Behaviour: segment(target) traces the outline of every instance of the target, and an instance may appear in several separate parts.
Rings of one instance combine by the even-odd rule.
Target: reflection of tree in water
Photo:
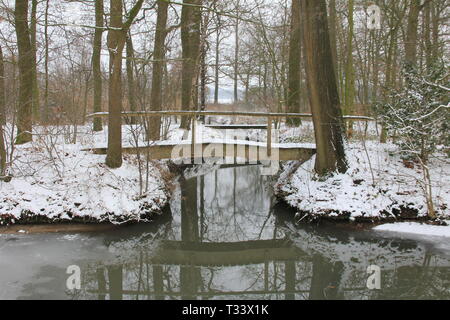
[[[316,228],[307,226],[299,228],[289,227],[290,236],[296,244],[316,259],[323,259],[327,262],[313,263],[313,278],[315,271],[322,276],[318,278],[325,279],[330,276],[328,292],[333,292],[334,298],[357,299],[419,299],[435,298],[448,299],[450,295],[449,279],[450,275],[450,259],[437,255],[432,254],[427,246],[413,240],[389,239],[384,239],[370,232],[356,232],[349,230],[343,230],[339,232],[336,228]],[[366,269],[370,265],[378,265],[382,271],[382,286],[381,290],[370,291],[365,287],[368,276]],[[324,272],[319,270],[325,266],[328,271]],[[315,286],[312,282],[312,292]],[[318,288],[324,288],[323,283]]]
[[[448,298],[448,272],[450,263],[446,259],[434,256],[414,241],[383,239],[368,233],[316,227],[294,228],[291,223],[291,213],[286,221],[283,208],[273,207],[270,193],[265,189],[258,168],[251,169],[231,168],[202,176],[180,181],[179,199],[174,200],[172,206],[173,220],[132,236],[128,234],[121,238],[112,239],[109,245],[117,250],[117,262],[112,261],[104,266],[94,266],[87,273],[89,291],[99,298],[164,299],[209,299],[213,298],[246,299],[345,299],[408,298]],[[383,290],[370,292],[366,287],[367,267],[372,264],[379,265],[383,271]]]
[[[205,235],[205,240],[210,241],[238,241],[255,238],[256,240],[261,231],[263,225],[270,213],[271,201],[272,197],[270,192],[264,189],[263,176],[260,175],[259,167],[254,167],[245,168],[233,168],[219,171],[214,174],[208,175],[204,178],[205,182],[205,194],[203,199],[205,211],[205,224],[209,227]],[[266,238],[271,237],[271,234],[265,234]]]

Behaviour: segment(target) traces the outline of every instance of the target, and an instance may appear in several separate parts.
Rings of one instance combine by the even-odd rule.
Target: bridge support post
[[[272,154],[272,117],[268,117],[268,122],[267,139],[267,153],[270,158]]]
[[[193,117],[192,120],[192,138],[191,153],[192,157],[195,157],[195,153],[196,137],[196,117]]]

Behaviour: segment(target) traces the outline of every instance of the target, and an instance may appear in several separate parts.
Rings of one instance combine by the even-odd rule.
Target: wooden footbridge
[[[191,121],[192,125],[191,131],[192,133],[191,140],[186,140],[179,142],[162,141],[150,142],[142,146],[123,146],[123,152],[130,154],[142,153],[147,154],[150,159],[157,160],[173,159],[174,148],[178,148],[180,158],[223,158],[230,158],[239,159],[249,163],[274,160],[281,161],[287,161],[291,160],[306,161],[316,153],[315,144],[297,144],[293,143],[283,144],[273,142],[273,122],[282,119],[311,119],[313,115],[305,113],[274,113],[252,112],[210,111],[144,111],[140,112],[123,112],[121,117],[128,118],[138,117],[148,119],[152,117],[167,117],[174,116],[189,117],[195,119],[208,116],[245,117],[254,118],[267,118],[267,124],[241,125],[237,124],[223,125],[209,125],[205,126],[214,129],[229,129],[233,130],[244,129],[267,129],[267,142],[260,142],[235,140],[231,141],[221,140],[200,141],[196,134],[197,121]],[[343,118],[348,121],[373,121],[372,117],[346,116]],[[85,150],[98,154],[107,154],[107,147],[102,147]],[[109,112],[101,112],[88,115],[89,118],[108,118]]]

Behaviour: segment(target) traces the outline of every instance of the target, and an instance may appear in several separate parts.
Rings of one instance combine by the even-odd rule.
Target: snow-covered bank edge
[[[405,162],[400,158],[394,145],[374,142],[353,142],[347,144],[347,156],[349,164],[349,170],[344,174],[336,174],[323,181],[317,178],[314,174],[315,157],[303,164],[292,162],[286,164],[275,187],[275,192],[279,199],[285,202],[297,211],[297,218],[298,222],[306,223],[324,220],[342,222],[382,223],[414,220],[429,221],[425,197],[421,188],[422,176],[420,168],[414,163]],[[450,218],[450,166],[447,161],[442,161],[443,155],[437,155],[430,162],[429,166],[432,177],[434,202],[440,221]]]
[[[88,127],[80,127],[76,143],[67,138],[67,131],[63,128],[37,128],[33,142],[16,147],[10,172],[13,179],[9,182],[0,181],[0,226],[19,224],[59,224],[64,223],[121,224],[151,221],[157,215],[162,213],[170,198],[173,177],[167,164],[156,161],[150,161],[147,166],[145,159],[132,155],[124,155],[122,168],[110,169],[104,163],[106,157],[82,151],[98,143],[106,143],[107,129],[99,133],[92,133]],[[125,139],[130,139],[130,127],[124,126],[123,132]]]

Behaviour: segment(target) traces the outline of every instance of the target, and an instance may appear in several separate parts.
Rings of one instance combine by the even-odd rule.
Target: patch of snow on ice
[[[450,226],[436,226],[410,222],[403,222],[405,223],[400,223],[386,224],[378,226],[372,229],[377,231],[381,231],[396,232],[412,234],[429,236],[446,237],[450,237]]]

